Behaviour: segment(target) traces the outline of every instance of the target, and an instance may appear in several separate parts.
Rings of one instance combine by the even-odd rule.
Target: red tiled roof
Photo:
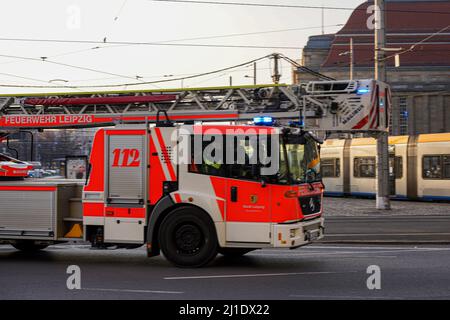
[[[386,2],[386,36],[387,47],[409,49],[411,45],[420,41],[443,28],[450,25],[450,1],[431,1],[421,2],[410,1],[406,2]],[[354,11],[343,28],[336,34],[327,59],[321,67],[345,67],[349,65],[349,56],[339,56],[340,53],[348,51],[350,38],[353,38],[354,46],[354,55],[355,67],[372,66],[374,53],[373,44],[374,39],[373,30],[367,29],[367,20],[371,14],[365,9],[373,3],[364,2]],[[415,47],[413,51],[401,54],[401,66],[450,66],[450,28],[444,32]],[[394,65],[394,58],[388,59],[388,65]],[[438,14],[434,12],[448,12],[449,14]],[[388,52],[388,56],[393,54]]]

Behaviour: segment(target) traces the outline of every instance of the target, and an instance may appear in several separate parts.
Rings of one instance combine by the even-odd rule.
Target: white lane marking
[[[203,279],[226,278],[234,278],[257,277],[268,277],[281,276],[304,275],[329,274],[355,273],[358,271],[348,271],[346,272],[302,272],[282,273],[278,273],[256,274],[241,274],[221,275],[199,276],[164,277],[165,280],[177,280],[198,279]]]
[[[381,250],[388,251],[386,250],[397,251],[408,251],[412,250],[423,251],[446,251],[450,250],[449,246],[443,247],[419,247],[415,246],[395,247],[386,246],[378,247],[368,247],[352,246],[347,246],[314,246],[314,249],[324,248],[325,249],[345,249],[350,250],[355,249],[353,250],[364,249]],[[335,251],[338,252],[340,251]]]
[[[388,245],[384,246],[359,246],[355,245],[341,246],[335,245],[337,246],[322,245],[314,244],[307,247],[303,250],[318,249],[370,249],[376,250],[381,249],[434,249],[443,249],[439,247],[434,247],[430,248],[430,247],[406,246],[400,246],[402,247]],[[448,248],[444,248],[445,251]]]
[[[328,237],[343,236],[401,236],[420,235],[450,235],[450,233],[422,233],[419,232],[415,233],[356,233],[352,234],[348,233],[337,233],[329,234],[325,235]]]
[[[378,297],[372,296],[343,296],[335,295],[337,296],[329,295],[306,295],[293,294],[288,296],[290,297],[305,298],[309,299],[313,298],[324,299],[354,299],[359,300],[364,299],[389,299],[402,300],[408,297],[398,297],[382,296]]]
[[[182,294],[185,292],[173,291],[166,291],[150,290],[130,289],[124,289],[104,288],[81,288],[81,290],[96,291],[100,291],[119,292],[138,293],[145,293],[164,294]]]
[[[331,255],[346,255],[353,254],[351,255],[364,254],[375,254],[381,252],[383,253],[388,252],[396,252],[394,251],[362,251],[358,252],[354,251],[339,251],[335,252],[300,252],[294,253],[286,252],[282,253],[268,252],[263,252],[253,253],[250,255],[261,255],[282,256],[309,256],[318,255],[322,256]]]
[[[397,258],[397,256],[393,255],[372,255],[372,252],[362,252],[360,253],[355,253],[351,256],[347,253],[340,255],[337,257],[333,254],[329,254],[327,253],[323,254],[319,253],[315,254],[287,254],[283,255],[271,253],[267,253],[253,254],[253,256],[274,256],[288,258],[288,259],[294,257],[292,256],[299,257],[318,257],[327,258],[327,256],[331,256],[328,258],[377,258],[375,257],[384,258]],[[355,254],[366,254],[364,255],[356,255],[355,257]]]
[[[338,251],[334,252],[312,253],[303,252],[293,253],[281,253],[283,252],[275,253],[266,253],[262,252],[256,253],[252,253],[252,255],[257,256],[271,255],[274,256],[306,256],[304,257],[311,256],[333,256],[346,255],[375,254],[392,253],[415,252],[421,252],[426,253],[440,251],[449,251],[450,248],[435,249],[429,248],[425,249],[418,248],[414,249],[392,249],[388,250],[366,251]]]

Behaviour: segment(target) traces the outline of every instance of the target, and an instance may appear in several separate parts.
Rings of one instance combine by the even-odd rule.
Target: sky
[[[215,5],[138,0],[16,0],[1,2],[0,9],[3,14],[0,23],[0,93],[72,91],[70,89],[5,87],[1,85],[38,86],[70,85],[79,87],[74,91],[106,90],[102,88],[79,88],[83,86],[165,80],[211,71],[235,65],[276,52],[282,53],[293,59],[301,58],[301,49],[263,48],[221,48],[174,46],[173,44],[198,44],[295,47],[299,48],[305,45],[309,35],[321,34],[322,14],[320,9],[276,8]],[[199,78],[133,87],[119,87],[114,89],[152,89],[182,87],[224,86],[229,84],[231,75],[233,85],[247,85],[253,83],[253,69],[249,64],[232,72],[223,72]],[[365,0],[222,0],[229,2],[348,7],[354,8]],[[210,39],[198,39],[170,42],[171,46],[137,45],[114,45],[107,42],[161,42],[183,39],[299,28],[306,29],[271,33]],[[351,12],[347,10],[324,10],[325,33],[335,33],[346,22]],[[271,64],[267,59],[257,63],[257,83],[270,83]],[[98,43],[23,42],[16,39],[45,39],[94,41]],[[291,83],[291,66],[282,62],[282,83]],[[47,57],[43,62],[40,57]],[[80,69],[68,65],[85,68]]]

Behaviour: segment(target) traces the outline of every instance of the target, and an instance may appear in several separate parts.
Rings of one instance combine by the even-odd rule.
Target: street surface
[[[0,246],[0,299],[218,299],[417,299],[450,299],[450,279],[449,274],[450,246],[394,246],[328,245],[313,245],[295,250],[261,250],[250,253],[246,256],[231,260],[218,256],[209,267],[198,269],[179,269],[172,266],[162,257],[146,258],[143,248],[132,250],[90,250],[85,246],[57,245],[33,255],[26,255],[8,246]],[[81,268],[81,290],[68,290],[66,286],[66,268],[74,264]],[[381,290],[368,290],[366,284],[369,275],[366,271],[369,265],[378,265],[381,270]]]
[[[450,243],[450,203],[401,201],[391,201],[392,210],[385,211],[375,209],[375,199],[342,198],[326,197],[324,201],[324,210],[326,233],[324,242],[373,243]]]
[[[326,236],[325,241],[294,250],[257,250],[237,259],[228,259],[220,255],[209,266],[199,269],[180,269],[174,267],[162,257],[147,258],[143,247],[132,250],[91,250],[88,245],[61,244],[52,246],[41,252],[33,254],[25,254],[8,245],[0,245],[0,299],[175,299],[179,300],[196,299],[330,299],[450,299],[450,204],[397,201],[392,203],[394,210],[387,212],[374,210],[375,200],[325,198]],[[69,265],[78,265],[81,270],[81,290],[69,290],[65,284],[69,276],[66,272]],[[379,266],[381,271],[381,290],[368,290],[366,283],[368,277],[367,268],[372,265]]]

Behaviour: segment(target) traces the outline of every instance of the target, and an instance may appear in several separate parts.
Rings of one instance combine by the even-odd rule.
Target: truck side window
[[[257,162],[257,151],[258,145],[252,145],[248,139],[244,137],[237,136],[235,140],[234,156],[234,164],[227,164],[228,172],[228,176],[232,178],[254,179],[258,179],[259,175],[259,166]]]
[[[226,176],[225,155],[225,151],[221,144],[218,148],[214,148],[211,153],[212,158],[205,157],[205,149],[210,145],[211,141],[202,139],[202,145],[201,149],[197,151],[194,145],[195,141],[194,135],[191,135],[191,160],[188,166],[188,172],[202,174],[206,175],[221,176]],[[195,152],[201,152],[202,153],[201,158],[201,163],[196,163],[196,157]],[[199,156],[197,154],[197,159]],[[217,157],[217,161],[215,160]]]
[[[212,159],[205,158],[205,150],[211,142],[202,138],[202,146],[201,150],[202,154],[201,159],[201,163],[195,163],[195,152],[201,152],[193,147],[195,142],[194,135],[191,135],[191,162],[188,166],[188,172],[207,175],[228,177],[237,179],[258,180],[260,179],[260,165],[257,160],[258,154],[258,148],[267,147],[264,145],[251,143],[251,137],[237,135],[233,136],[223,136],[224,147],[215,149],[211,154],[214,159],[217,155],[223,161],[215,161]],[[225,138],[234,139],[233,146],[230,150],[226,151]],[[232,163],[227,163],[227,161],[233,159]],[[233,154],[226,154],[232,150]],[[200,157],[197,154],[197,159]]]

